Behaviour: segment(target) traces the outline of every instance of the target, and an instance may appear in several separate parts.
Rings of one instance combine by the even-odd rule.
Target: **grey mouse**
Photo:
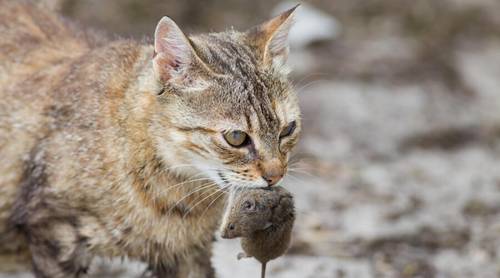
[[[238,259],[252,257],[258,260],[262,264],[261,277],[265,278],[266,263],[284,254],[287,250],[290,244],[292,230],[295,218],[295,211],[293,197],[287,190],[282,187],[271,187],[267,188],[246,189],[232,194],[228,204],[221,228],[221,237],[226,239],[241,237],[241,246],[245,253],[238,254]]]

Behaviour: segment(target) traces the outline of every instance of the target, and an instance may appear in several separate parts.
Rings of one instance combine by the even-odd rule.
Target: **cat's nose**
[[[262,163],[261,167],[262,174],[262,178],[267,182],[268,186],[272,186],[279,182],[283,177],[284,175],[284,169],[282,164],[280,160],[276,159],[272,159],[266,163]]]
[[[281,174],[282,175],[268,176],[262,176],[264,180],[268,183],[268,186],[272,186],[279,182],[282,179],[283,175]]]

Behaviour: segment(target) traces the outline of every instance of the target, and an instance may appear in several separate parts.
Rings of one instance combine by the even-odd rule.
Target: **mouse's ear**
[[[256,209],[256,201],[250,200],[246,200],[246,201],[242,203],[242,207],[241,208],[245,211],[249,212],[250,211],[255,211]]]
[[[267,229],[272,226],[272,222],[269,222],[265,223],[265,224],[263,228],[263,230]]]
[[[286,214],[284,213],[294,212],[294,203],[293,198],[292,196],[287,194],[288,195],[280,196],[280,198],[278,204],[274,209],[273,212],[273,216],[278,219],[280,219]]]

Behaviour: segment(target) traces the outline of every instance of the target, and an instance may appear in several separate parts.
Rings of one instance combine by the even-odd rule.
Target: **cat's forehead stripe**
[[[253,126],[250,113],[246,112],[245,111],[244,115],[248,131],[251,132],[255,131],[253,130]]]
[[[180,131],[185,132],[194,132],[211,133],[217,133],[217,131],[216,130],[205,127],[197,126],[199,127],[191,127],[177,126],[173,126],[171,127],[175,128]]]
[[[203,37],[200,47],[202,57],[213,67],[214,71],[226,76],[223,87],[232,89],[226,91],[225,97],[243,110],[236,114],[235,117],[240,117],[248,129],[254,132],[258,132],[262,135],[268,135],[274,138],[280,126],[281,122],[276,110],[276,103],[279,96],[282,85],[276,79],[273,73],[263,69],[262,64],[256,52],[248,45],[242,42],[240,37],[234,34],[212,34]],[[256,119],[253,125],[252,119]]]

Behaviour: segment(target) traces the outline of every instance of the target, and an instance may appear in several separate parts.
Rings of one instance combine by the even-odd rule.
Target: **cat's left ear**
[[[288,10],[276,17],[247,31],[248,43],[256,48],[258,56],[261,58],[264,65],[280,68],[285,66],[289,50],[288,37],[291,28],[293,24],[293,16],[296,9],[299,5],[296,6]]]
[[[195,67],[208,69],[205,63],[199,58],[190,41],[173,20],[166,16],[161,19],[156,28],[154,38],[154,50],[153,67],[158,79],[163,82],[172,81],[183,80],[187,73],[187,71]]]

